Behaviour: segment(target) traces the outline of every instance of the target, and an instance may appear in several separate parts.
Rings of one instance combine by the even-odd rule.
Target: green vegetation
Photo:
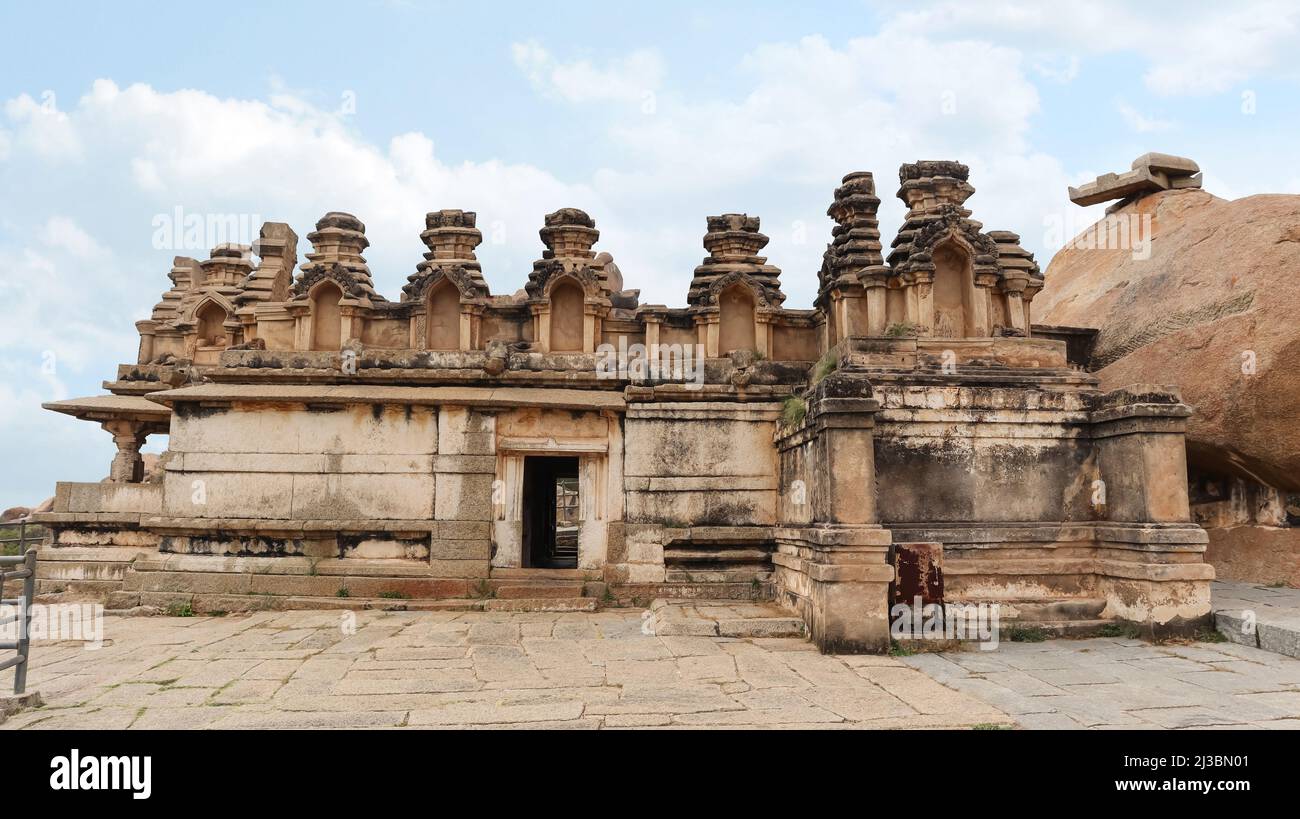
[[[1021,642],[1030,643],[1043,642],[1049,638],[1049,634],[1044,629],[1034,626],[1013,626],[1008,631],[1006,637],[1010,642]]]
[[[1227,642],[1228,638],[1216,629],[1212,628],[1206,628],[1196,632],[1193,638],[1196,642],[1217,643]]]
[[[915,655],[917,652],[914,648],[902,644],[895,640],[891,639],[889,652],[890,656],[903,657]]]
[[[386,591],[388,590],[379,592],[378,597],[386,599],[410,599],[410,595],[400,591]]]
[[[48,530],[42,526],[29,524],[24,528],[18,525],[6,525],[0,526],[0,556],[16,556],[23,553],[26,549],[36,547],[48,535]],[[24,543],[20,544],[16,541],[20,537],[24,538]]]
[[[342,586],[336,591],[336,596],[340,598],[347,598],[351,596],[350,590],[346,586]]]
[[[177,601],[168,605],[166,612],[168,616],[177,617],[191,617],[195,616],[192,606],[191,601]]]
[[[1141,637],[1141,631],[1136,625],[1126,622],[1121,622],[1117,623],[1109,623],[1101,627],[1097,632],[1098,636],[1102,637],[1132,639],[1137,639]]]
[[[821,357],[815,366],[812,373],[810,386],[814,386],[837,370],[839,361],[837,351],[834,348]]]
[[[782,427],[793,429],[802,424],[807,414],[807,401],[801,397],[792,395],[786,398],[783,403],[780,418]]]
[[[916,325],[910,322],[900,322],[891,324],[885,329],[885,336],[892,338],[898,338],[915,337],[918,333]]]

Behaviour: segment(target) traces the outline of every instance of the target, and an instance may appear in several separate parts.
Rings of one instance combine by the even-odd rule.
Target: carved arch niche
[[[458,350],[460,346],[460,331],[461,315],[460,290],[449,278],[445,277],[429,288],[426,305],[426,349],[434,351],[445,351]]]
[[[734,350],[758,350],[756,327],[756,302],[751,288],[740,282],[735,282],[718,293],[719,319],[718,353],[725,356]]]
[[[967,247],[950,237],[937,245],[932,252],[934,268],[933,298],[934,312],[934,336],[954,339],[977,336],[976,308],[976,295],[973,267],[973,255]]]
[[[208,300],[195,311],[195,321],[197,336],[197,346],[202,347],[224,347],[229,345],[229,338],[224,325],[228,318],[228,311],[216,302]]]
[[[585,326],[584,291],[581,285],[571,277],[566,276],[557,280],[551,288],[549,295],[549,348],[551,352],[584,352],[584,334]]]
[[[342,345],[342,314],[340,303],[343,297],[343,290],[333,281],[326,279],[318,284],[311,292],[311,350],[320,351],[339,351]]]

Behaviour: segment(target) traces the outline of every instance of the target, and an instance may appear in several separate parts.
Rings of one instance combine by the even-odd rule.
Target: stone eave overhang
[[[99,422],[120,420],[131,421],[168,423],[171,413],[169,409],[142,396],[130,395],[103,395],[48,402],[41,404],[44,409],[72,416],[79,419]]]

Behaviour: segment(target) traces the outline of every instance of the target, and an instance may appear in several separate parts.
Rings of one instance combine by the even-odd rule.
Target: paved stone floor
[[[1002,644],[995,652],[968,651],[898,657],[823,657],[802,639],[645,635],[649,615],[639,610],[614,610],[591,614],[408,612],[358,612],[352,629],[340,612],[272,612],[219,618],[111,617],[105,625],[106,646],[93,652],[73,644],[36,645],[31,681],[48,704],[10,717],[4,728],[221,728],[473,726],[590,728],[634,726],[880,728],[1006,726],[1041,727],[1192,727],[1237,724],[1253,727],[1300,727],[1300,661],[1232,643],[1158,647],[1123,638]]]
[[[891,657],[822,657],[804,639],[653,636],[642,633],[649,619],[641,609],[593,613],[357,612],[355,633],[345,633],[340,612],[263,613],[219,618],[109,618],[104,633],[113,643],[93,652],[75,645],[37,647],[30,681],[48,705],[11,716],[5,728],[222,728],[468,726],[576,727],[673,726],[959,727],[1012,722],[1001,711],[936,682]]]
[[[994,651],[973,650],[940,654],[920,654],[902,659],[908,666],[925,671],[930,678],[999,708],[1024,728],[1206,728],[1228,726],[1244,728],[1300,728],[1300,660],[1228,642],[1155,645],[1137,640],[1099,638],[1083,640],[1055,640],[1038,643],[1003,643]]]

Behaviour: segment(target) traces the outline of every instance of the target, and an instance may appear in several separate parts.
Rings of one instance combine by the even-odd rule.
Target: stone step
[[[490,599],[485,602],[484,610],[496,612],[595,612],[598,608],[597,598],[585,597],[569,597],[563,598]]]
[[[578,598],[583,597],[583,584],[570,582],[556,582],[552,584],[546,584],[534,582],[512,581],[503,583],[491,583],[497,599],[562,598]]]
[[[474,596],[473,587],[478,581],[467,578],[456,578],[398,575],[376,575],[270,574],[233,571],[224,572],[174,571],[138,571],[133,569],[126,573],[120,589],[126,592],[155,593],[316,597],[338,596],[342,590],[351,598],[382,598],[393,596],[405,599],[435,600],[440,599],[462,599]]]
[[[771,565],[771,552],[760,549],[667,549],[664,553],[664,560],[666,565],[681,563],[755,564]]]
[[[237,613],[270,610],[333,610],[464,611],[483,610],[487,600],[471,598],[419,599],[347,596],[215,594],[176,592],[143,592],[117,591],[109,595],[105,606],[108,611],[127,611],[141,606],[159,609],[165,613],[178,607],[187,607],[196,614],[209,614],[219,612]]]
[[[773,572],[761,570],[757,567],[724,569],[704,568],[672,567],[665,570],[665,581],[669,583],[752,583],[764,583],[770,580]]]
[[[718,634],[722,637],[745,638],[803,638],[806,633],[804,621],[796,617],[768,617],[766,618],[744,618],[725,620],[718,620]]]
[[[578,612],[595,612],[600,604],[595,597],[532,597],[508,599],[481,598],[429,599],[410,599],[370,597],[240,595],[196,594],[154,592],[117,592],[109,599],[109,610],[125,611],[140,606],[154,607],[165,612],[178,606],[187,606],[196,614],[229,613],[271,610],[341,610],[436,611]]]
[[[685,580],[669,580],[663,583],[645,584],[627,584],[611,587],[611,591],[621,600],[639,599],[649,601],[661,598],[680,600],[728,600],[746,602],[772,600],[773,590],[771,583],[761,580],[756,584],[748,578],[742,582],[705,582]]]
[[[1050,620],[1015,620],[1001,619],[999,626],[1002,640],[1009,640],[1016,630],[1040,631],[1051,637],[1088,637],[1095,636],[1104,629],[1120,625],[1117,621],[1106,619]]]
[[[1257,610],[1226,609],[1213,612],[1215,629],[1230,642],[1258,648],[1285,656],[1300,658],[1300,615],[1294,618],[1270,617],[1268,611],[1262,617]]]
[[[507,568],[495,568],[491,569],[490,576],[491,580],[525,580],[529,581],[546,580],[558,580],[579,581],[599,579],[600,573],[581,569]]]
[[[807,633],[802,619],[783,607],[770,603],[739,603],[729,600],[674,601],[660,598],[651,604],[652,617],[651,626],[657,636],[715,636],[737,638],[803,638]]]

